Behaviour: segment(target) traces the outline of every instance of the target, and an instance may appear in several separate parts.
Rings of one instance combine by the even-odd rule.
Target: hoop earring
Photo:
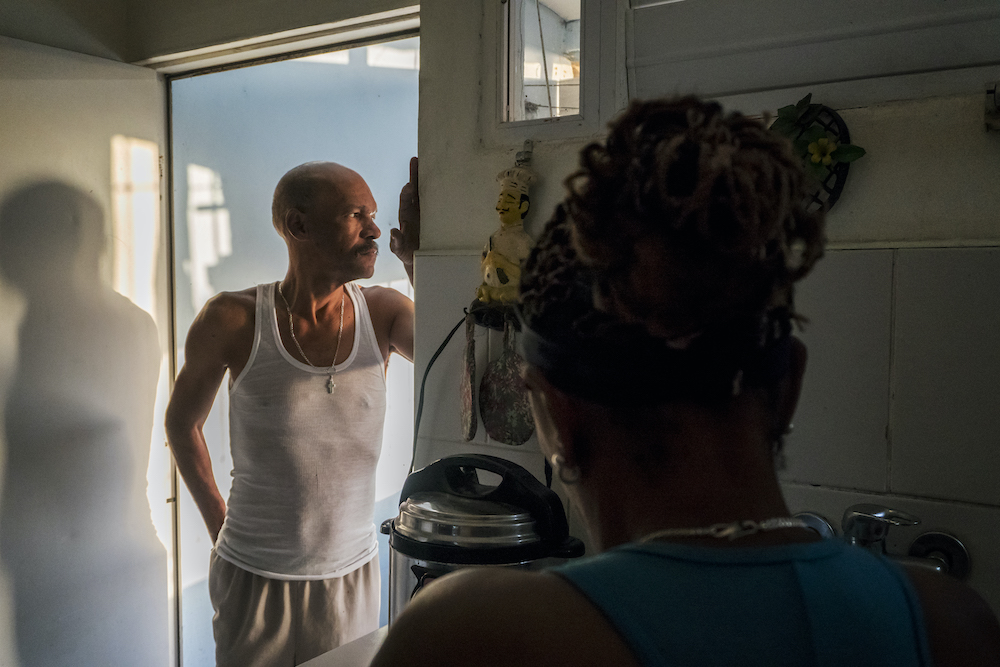
[[[581,472],[579,468],[575,466],[571,466],[567,464],[565,458],[560,454],[554,454],[550,459],[550,463],[556,475],[563,484],[568,485],[574,485],[580,480]]]

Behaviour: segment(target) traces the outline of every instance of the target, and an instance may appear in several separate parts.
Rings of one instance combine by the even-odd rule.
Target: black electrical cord
[[[466,317],[464,316],[453,328],[440,345],[429,361],[424,372],[421,384],[414,426],[413,444],[409,471],[413,473],[418,437],[424,401],[425,386],[430,369],[443,351],[461,325],[465,323]],[[468,314],[468,309],[463,309],[466,314]]]

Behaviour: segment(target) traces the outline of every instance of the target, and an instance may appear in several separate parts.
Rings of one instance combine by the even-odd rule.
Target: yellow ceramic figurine
[[[537,179],[531,171],[523,167],[513,167],[502,172],[496,176],[502,187],[496,207],[502,225],[490,238],[484,249],[482,263],[483,283],[477,290],[477,298],[483,302],[497,301],[509,304],[517,299],[521,265],[528,255],[533,241],[523,228],[523,221],[529,209],[529,186]]]

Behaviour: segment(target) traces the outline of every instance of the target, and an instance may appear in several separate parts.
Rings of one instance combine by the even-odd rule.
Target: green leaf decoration
[[[799,110],[793,105],[788,105],[777,110],[777,117],[780,119],[786,119],[794,122],[799,117]]]
[[[819,182],[823,182],[828,175],[828,168],[820,163],[813,163],[812,161],[807,159],[806,163],[808,172]]]
[[[817,120],[822,110],[822,105],[814,104],[815,105],[810,105],[800,117],[798,122],[802,126],[809,126]]]
[[[867,152],[861,147],[849,144],[840,144],[831,154],[831,158],[837,162],[852,162],[864,156]]]
[[[770,127],[771,130],[777,133],[790,138],[797,134],[799,128],[797,126],[794,121],[779,117],[774,121]]]
[[[847,144],[838,145],[828,158],[833,162],[829,165],[811,161],[813,156],[809,149],[809,145],[825,137],[832,142],[836,141],[818,121],[824,109],[823,105],[812,103],[811,92],[801,99],[794,105],[788,105],[778,109],[776,118],[769,127],[772,131],[791,140],[795,153],[800,156],[809,177],[821,185],[829,178],[836,163],[847,163],[858,159],[866,154],[865,150],[858,146]]]
[[[820,126],[813,125],[806,128],[800,137],[810,143],[817,141],[818,139],[827,137],[826,131]]]

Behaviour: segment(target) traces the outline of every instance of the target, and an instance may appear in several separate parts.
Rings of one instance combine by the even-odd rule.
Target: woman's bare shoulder
[[[944,667],[972,665],[1000,667],[1000,626],[995,615],[984,599],[971,588],[949,576],[918,568],[908,568],[907,572],[920,600],[932,656],[935,667]]]
[[[498,665],[569,664],[585,667],[589,665],[637,665],[631,652],[598,610],[564,579],[553,574],[484,567],[462,569],[434,582],[415,597],[404,612],[393,624],[386,641],[372,665],[402,667],[463,665],[476,664],[485,667]]]

